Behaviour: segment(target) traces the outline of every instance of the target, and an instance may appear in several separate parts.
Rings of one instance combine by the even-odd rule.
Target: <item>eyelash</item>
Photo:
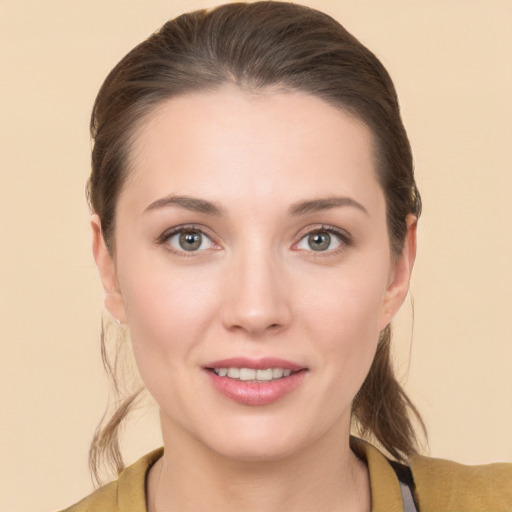
[[[212,244],[216,245],[211,236],[206,233],[204,229],[196,225],[182,225],[176,226],[167,230],[158,237],[157,242],[160,245],[164,245],[166,249],[170,252],[179,256],[186,257],[196,257],[200,251],[181,251],[177,250],[168,244],[169,241],[174,235],[185,232],[193,232],[198,233],[212,240]]]
[[[324,251],[304,250],[312,258],[335,255],[342,252],[353,244],[352,237],[346,231],[327,225],[321,225],[313,227],[308,227],[299,234],[299,241],[294,244],[295,248],[305,237],[320,233],[327,233],[338,238],[340,242],[340,247],[333,249]],[[165,245],[167,250],[172,253],[184,257],[196,257],[201,251],[193,251],[177,250],[168,244],[169,240],[175,235],[180,233],[189,231],[198,233],[210,239],[214,245],[218,245],[213,240],[211,236],[206,233],[204,229],[196,225],[179,225],[167,230],[157,238],[158,245]]]
[[[344,230],[323,224],[312,229],[308,227],[306,232],[301,233],[299,241],[293,245],[297,245],[308,236],[319,233],[327,233],[334,236],[339,239],[340,243],[339,247],[325,251],[320,251],[306,250],[309,256],[315,257],[330,256],[341,253],[348,247],[352,245],[352,237]]]
[[[293,245],[296,246],[306,237],[320,233],[326,233],[330,235],[333,235],[340,240],[340,246],[334,249],[324,251],[304,250],[308,257],[316,258],[321,257],[327,257],[340,254],[353,244],[353,240],[349,233],[333,226],[327,225],[320,225],[312,228],[310,227],[307,228],[299,234],[299,241]]]

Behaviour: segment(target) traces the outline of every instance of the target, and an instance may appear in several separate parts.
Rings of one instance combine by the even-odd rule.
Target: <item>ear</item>
[[[126,319],[124,303],[117,279],[115,262],[114,258],[109,251],[105,243],[101,226],[101,220],[97,214],[93,214],[91,218],[92,236],[92,247],[95,260],[100,276],[105,294],[104,301],[104,305],[113,317],[121,323],[126,323]]]
[[[383,303],[383,307],[380,322],[380,331],[388,325],[399,310],[406,298],[409,288],[411,275],[416,255],[416,241],[417,217],[411,214],[406,218],[407,231],[402,252],[393,258],[389,281]]]

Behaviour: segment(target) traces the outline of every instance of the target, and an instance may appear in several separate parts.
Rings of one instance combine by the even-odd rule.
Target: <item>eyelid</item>
[[[295,248],[303,238],[317,232],[325,232],[336,235],[341,241],[341,247],[335,249],[324,251],[304,251],[312,254],[315,256],[330,255],[340,252],[354,243],[352,237],[346,230],[331,225],[323,224],[317,224],[305,227],[298,232],[295,237],[299,240],[294,243],[292,248]],[[160,245],[165,245],[172,236],[183,231],[195,231],[210,239],[213,245],[220,246],[215,236],[211,234],[209,229],[197,224],[182,224],[169,228],[156,238],[155,242]],[[195,251],[179,251],[170,246],[166,247],[170,252],[188,257],[196,256],[201,253],[207,250]],[[299,251],[304,249],[295,249]],[[216,247],[214,250],[218,250]]]
[[[156,243],[160,245],[165,245],[167,244],[166,249],[175,254],[187,257],[192,257],[209,250],[205,249],[198,251],[184,251],[178,250],[167,243],[172,236],[185,231],[192,231],[197,232],[206,237],[213,243],[211,244],[218,246],[219,244],[215,239],[216,237],[209,233],[209,230],[202,226],[195,224],[184,224],[180,225],[174,226],[166,230],[156,238]]]
[[[300,231],[296,236],[298,240],[294,245],[295,248],[306,236],[309,236],[314,233],[326,232],[334,235],[339,238],[341,242],[341,246],[335,249],[323,251],[318,251],[299,249],[309,253],[313,253],[314,256],[331,255],[343,251],[348,246],[352,245],[353,241],[352,236],[346,231],[340,228],[334,226],[322,224],[312,226],[308,226]]]

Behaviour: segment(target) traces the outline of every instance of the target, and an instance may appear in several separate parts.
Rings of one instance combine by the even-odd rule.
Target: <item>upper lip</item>
[[[252,358],[242,357],[237,357],[214,361],[205,365],[205,368],[238,368],[261,369],[276,368],[289,369],[293,371],[297,371],[305,368],[304,366],[287,360],[273,357]]]

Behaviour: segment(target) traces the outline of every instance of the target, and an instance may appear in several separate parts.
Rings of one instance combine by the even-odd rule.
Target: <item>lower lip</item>
[[[226,377],[221,377],[209,370],[206,370],[214,387],[222,394],[226,397],[241,404],[257,406],[262,405],[267,405],[276,402],[292,392],[301,384],[305,377],[307,372],[306,370],[302,370],[285,377],[271,381],[243,381]]]

